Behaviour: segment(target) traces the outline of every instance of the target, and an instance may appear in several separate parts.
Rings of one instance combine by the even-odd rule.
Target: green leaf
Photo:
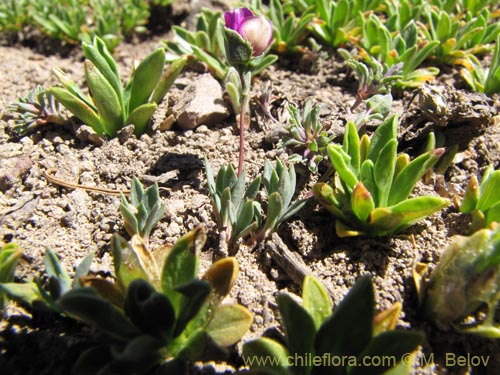
[[[36,301],[43,300],[36,283],[32,282],[17,283],[13,282],[4,282],[0,284],[0,290],[4,292],[11,298],[15,300],[24,302],[25,303],[32,304]]]
[[[157,108],[157,103],[146,103],[135,108],[129,115],[124,125],[133,124],[135,129],[135,134],[138,136],[144,133],[153,115]]]
[[[94,253],[90,253],[82,260],[80,262],[76,268],[72,283],[71,288],[75,288],[79,286],[79,279],[88,275],[92,262],[94,255]]]
[[[361,365],[351,368],[350,375],[378,375],[383,373],[401,362],[403,357],[416,350],[418,346],[424,342],[425,338],[423,334],[417,332],[389,331],[380,334],[372,339],[370,343],[367,347],[358,357],[357,363]],[[372,366],[363,366],[365,356],[369,361],[364,362],[369,362],[375,358],[389,358],[394,359],[395,363],[382,363]]]
[[[115,136],[117,131],[123,127],[124,121],[124,109],[121,107],[119,99],[112,86],[93,64],[90,60],[86,60],[84,64],[86,77],[89,88],[100,116],[102,117],[103,121],[104,132],[111,137]]]
[[[377,128],[371,139],[370,144],[370,149],[367,158],[375,162],[377,159],[382,149],[387,143],[393,139],[396,139],[397,133],[397,125],[398,121],[397,114],[389,117],[381,124]]]
[[[375,305],[374,293],[370,277],[365,276],[360,278],[336,308],[330,318],[325,321],[318,332],[315,345],[316,349],[316,355],[320,356],[329,352],[332,356],[355,356],[359,355],[371,340],[373,329],[373,321]],[[345,374],[344,369],[339,367],[326,370],[331,374]]]
[[[345,135],[344,133],[343,149],[351,158],[351,162],[350,164],[355,174],[359,176],[360,165],[361,161],[360,146],[360,139],[354,122],[349,121],[346,126]]]
[[[486,212],[486,216],[485,221],[486,226],[490,226],[491,223],[495,222],[500,223],[500,202],[499,202],[489,208]]]
[[[49,247],[45,254],[44,259],[44,263],[46,272],[50,278],[56,279],[60,290],[56,292],[58,295],[63,294],[69,290],[71,286],[71,279],[66,271],[61,264],[56,254]]]
[[[268,199],[268,203],[266,221],[264,226],[265,230],[271,230],[275,228],[276,223],[283,208],[283,201],[280,192],[275,192],[270,195]]]
[[[47,94],[53,95],[63,106],[84,123],[92,127],[95,132],[101,136],[106,134],[104,127],[98,114],[86,103],[77,96],[62,88],[56,87],[52,87],[46,90]]]
[[[314,343],[316,335],[316,329],[314,320],[309,314],[307,310],[301,306],[287,294],[279,294],[277,298],[278,305],[282,322],[284,327],[287,345],[287,349],[290,355],[294,356],[305,357],[309,353],[314,353]],[[307,365],[303,370],[297,372],[308,373]],[[302,366],[294,366],[297,367],[304,367]]]
[[[2,246],[0,250],[0,283],[4,283],[9,282],[13,280],[16,267],[22,254],[22,252],[18,245],[14,243],[9,243]]]
[[[235,224],[233,228],[234,235],[237,235],[243,231],[247,227],[251,224],[254,218],[254,202],[251,200],[246,200],[238,216]]]
[[[374,164],[372,160],[368,159],[363,162],[361,166],[360,177],[361,182],[370,193],[374,202],[374,206],[378,206],[378,190],[377,186],[375,182],[374,173]]]
[[[441,209],[447,206],[451,203],[450,200],[443,198],[431,196],[421,196],[406,200],[388,208],[394,213],[402,215],[402,223],[407,224],[411,224],[419,220],[424,217],[428,216]]]
[[[183,298],[179,302],[179,306],[174,334],[174,337],[180,335],[190,321],[199,313],[211,292],[211,286],[207,281],[194,279],[184,284],[180,285],[175,288],[175,291],[181,294]]]
[[[303,302],[302,306],[309,314],[312,317],[317,331],[318,329],[332,312],[332,304],[330,296],[323,285],[317,279],[310,275],[306,275],[304,279],[302,297]]]
[[[125,292],[131,282],[136,279],[140,279],[149,280],[149,276],[143,266],[140,258],[131,245],[121,236],[115,233],[113,237],[111,246],[116,277],[118,284],[124,292]]]
[[[236,343],[241,339],[251,326],[253,319],[253,315],[243,306],[235,304],[218,306],[213,313],[213,318],[206,327],[206,331],[218,346],[227,347]]]
[[[413,189],[417,181],[439,160],[440,156],[444,153],[444,149],[440,148],[423,154],[416,158],[403,168],[393,181],[388,201],[388,205],[392,206],[406,199]]]
[[[279,343],[269,338],[264,337],[248,342],[246,342],[243,347],[243,354],[244,362],[251,370],[254,373],[270,375],[289,375],[288,366],[288,358],[289,354],[285,348]]]
[[[391,189],[395,169],[397,154],[397,147],[398,143],[396,139],[392,139],[385,144],[382,148],[378,156],[374,165],[373,175],[378,191],[378,206],[383,207],[387,205],[388,200]]]
[[[342,150],[338,150],[331,145],[327,146],[327,152],[333,166],[339,175],[342,180],[347,186],[350,191],[354,190],[354,186],[359,182],[356,176],[345,162],[345,158],[341,155]]]
[[[202,229],[198,228],[188,233],[176,242],[170,251],[166,259],[162,273],[161,283],[163,292],[170,300],[177,314],[179,313],[181,297],[176,289],[181,285],[186,284],[192,281],[196,278],[198,272],[199,254],[206,241],[206,235]]]
[[[111,366],[111,373],[127,373],[131,374],[144,373],[151,373],[152,368],[157,366],[162,360],[162,356],[159,350],[164,346],[162,342],[152,336],[144,334],[133,338],[127,342],[123,347],[113,347],[112,354],[114,360]],[[102,371],[106,374],[110,373],[106,371]]]
[[[171,63],[170,65],[160,79],[153,91],[150,101],[159,104],[163,99],[166,94],[176,79],[185,67],[189,60],[189,56],[182,56]]]
[[[158,83],[162,75],[165,62],[165,52],[161,47],[147,56],[139,65],[135,71],[132,78],[130,96],[128,107],[128,113],[132,113],[136,108],[148,102],[150,97]]]
[[[96,68],[100,72],[113,88],[120,102],[120,108],[123,108],[123,90],[121,81],[117,71],[116,64],[106,48],[104,43],[100,38],[96,37],[93,45],[83,42],[82,47],[83,51],[86,58],[91,61]]]
[[[500,202],[500,170],[490,173],[486,180],[481,182],[480,189],[479,197],[477,205],[477,209],[484,211],[488,210],[492,206]]]
[[[110,302],[101,298],[92,288],[79,288],[71,290],[62,296],[58,302],[64,311],[79,318],[88,324],[100,330],[114,338],[120,340],[128,340],[139,335],[140,331]]]

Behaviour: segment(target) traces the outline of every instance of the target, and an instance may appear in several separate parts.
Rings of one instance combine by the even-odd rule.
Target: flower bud
[[[242,39],[244,41],[248,42],[252,49],[252,56],[255,57],[262,55],[271,45],[273,40],[273,25],[268,19],[263,16],[254,16],[252,12],[247,8],[238,8],[233,11],[227,12],[224,15],[226,26],[227,29],[235,31]],[[229,49],[240,49],[243,47],[239,46],[231,35],[226,32],[226,39],[228,39]],[[228,55],[234,55],[230,50]]]

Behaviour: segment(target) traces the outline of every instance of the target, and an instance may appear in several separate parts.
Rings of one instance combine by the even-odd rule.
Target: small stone
[[[128,125],[123,128],[118,132],[117,137],[120,143],[120,144],[124,144],[134,133],[135,129],[135,127],[133,124],[129,124],[131,125]]]
[[[209,126],[220,122],[229,117],[229,111],[223,97],[223,92],[219,83],[209,74],[203,74],[194,82],[184,90],[184,98],[177,103],[172,110],[176,117],[176,122],[178,127],[183,130],[193,129],[202,124]]]
[[[83,126],[78,126],[75,130],[76,138],[84,142],[88,142],[93,144],[97,146],[102,146],[103,142],[104,144],[104,139],[95,132],[92,127],[91,127],[87,125],[81,125]]]
[[[17,180],[21,178],[28,173],[31,168],[33,164],[31,160],[28,156],[22,156],[18,158],[14,158],[7,160],[0,170],[0,191],[5,192],[11,188]]]

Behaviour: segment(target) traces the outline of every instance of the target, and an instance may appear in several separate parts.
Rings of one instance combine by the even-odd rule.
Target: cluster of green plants
[[[438,68],[424,66],[425,62],[462,66],[463,74],[474,90],[489,93],[497,92],[500,88],[497,83],[489,83],[485,76],[494,77],[499,65],[498,57],[494,58],[487,72],[482,69],[479,59],[485,54],[491,52],[500,33],[499,15],[495,7],[495,3],[490,1],[470,1],[466,0],[454,2],[421,0],[417,1],[361,0],[350,1],[346,0],[328,1],[324,0],[280,1],[270,1],[268,6],[264,6],[260,0],[252,1],[253,8],[265,13],[275,24],[275,43],[272,49],[280,54],[300,52],[307,48],[312,36],[318,42],[338,49],[340,47],[349,49],[352,57],[369,65],[373,58],[377,59],[386,70],[400,63],[402,68],[396,84],[401,87],[415,87],[433,79],[439,72]]]
[[[293,162],[302,162],[315,174],[321,163],[327,170],[308,195],[334,216],[337,236],[392,236],[448,206],[450,200],[435,196],[412,196],[419,179],[447,166],[453,153],[445,151],[431,134],[424,151],[415,157],[398,152],[398,117],[391,114],[392,86],[412,87],[438,74],[435,67],[421,67],[429,59],[468,68],[497,41],[491,66],[481,92],[495,93],[498,79],[500,28],[491,21],[497,15],[489,12],[490,2],[361,1],[304,0],[284,3],[272,0],[266,8],[260,1],[252,1],[251,9],[267,14],[275,29],[270,28],[268,20],[245,8],[224,14],[225,27],[220,13],[204,9],[197,18],[196,32],[175,26],[173,39],[151,53],[137,66],[127,84],[123,85],[114,60],[103,39],[97,37],[83,43],[85,75],[89,96],[60,70],[54,71],[62,87],[40,88],[14,103],[18,132],[22,135],[45,123],[62,121],[57,102],[102,136],[114,137],[126,125],[133,124],[137,135],[143,134],[158,104],[191,58],[202,60],[216,77],[225,81],[225,87],[240,121],[240,158],[237,172],[230,164],[222,165],[216,174],[205,158],[207,186],[219,232],[233,254],[242,242],[251,245],[262,243],[285,222],[305,207],[308,199],[293,199],[297,189],[297,178]],[[45,255],[45,278],[13,282],[14,269],[21,252],[13,245],[5,245],[0,252],[0,304],[6,296],[80,320],[102,333],[105,340],[82,354],[75,367],[79,372],[106,374],[127,371],[142,373],[181,373],[187,364],[207,358],[209,347],[229,347],[240,340],[251,325],[252,315],[244,306],[222,303],[237,278],[238,262],[232,257],[222,258],[199,277],[199,255],[206,238],[201,227],[186,234],[171,247],[150,248],[150,233],[166,211],[156,183],[146,190],[137,179],[133,179],[129,201],[123,194],[120,207],[128,240],[115,233],[111,244],[114,267],[114,280],[91,275],[92,253],[82,260],[71,279],[54,252],[48,249]],[[282,343],[264,337],[244,344],[243,355],[254,372],[270,374],[310,374],[330,371],[310,364],[296,365],[288,363],[289,356],[349,356],[353,361],[331,371],[337,374],[406,374],[409,370],[401,357],[416,350],[424,339],[420,333],[394,330],[398,307],[376,315],[373,289],[370,278],[361,278],[335,310],[324,287],[312,277],[305,277],[301,305],[286,293],[276,297],[285,335]],[[288,133],[279,145],[294,152],[287,162],[263,160],[262,173],[247,184],[243,151],[252,77],[276,61],[274,53],[302,53],[301,43],[310,35],[333,47],[351,47],[355,52],[339,49],[348,66],[358,74],[359,85],[355,107],[364,104],[365,110],[353,121],[347,121],[342,144],[336,144],[319,118],[320,107],[308,99],[303,106],[289,105]],[[500,338],[494,314],[499,302],[497,283],[490,282],[499,272],[500,172],[488,167],[480,182],[472,176],[459,210],[471,216],[471,237],[463,237],[449,246],[426,287],[419,287],[424,315],[441,326],[455,325],[466,332]],[[391,366],[374,368],[358,365],[364,358],[385,355],[398,359]],[[487,306],[485,318],[465,328],[461,321]],[[250,363],[254,357],[270,356],[278,360],[274,366]],[[370,137],[363,129],[368,121],[378,121],[377,129]],[[481,86],[480,77],[467,76],[469,81]],[[268,30],[266,37],[256,31]]]
[[[23,32],[27,26],[40,30],[49,37],[62,40],[74,44],[82,42],[90,43],[96,35],[103,39],[110,50],[114,49],[123,39],[144,32],[150,15],[150,9],[151,5],[166,6],[173,4],[173,0],[127,0],[118,2],[111,0],[2,0],[0,4],[0,33],[17,32]]]
[[[231,165],[225,165],[220,168],[215,179],[210,165],[205,158],[205,169],[207,177],[207,184],[212,200],[215,216],[221,230],[226,233],[226,238],[229,248],[233,252],[238,239],[250,236],[253,243],[261,242],[277,229],[279,225],[297,213],[306,203],[306,199],[299,199],[292,203],[292,199],[296,189],[296,177],[293,165],[286,167],[278,158],[276,162],[276,168],[272,168],[272,163],[265,159],[262,177],[258,176],[246,187],[246,176],[244,171],[238,176]],[[255,199],[260,191],[261,182],[263,182],[267,200],[264,205]],[[264,219],[262,213],[264,206],[266,214]]]

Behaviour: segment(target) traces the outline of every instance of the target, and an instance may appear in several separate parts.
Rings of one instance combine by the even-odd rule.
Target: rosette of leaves
[[[31,305],[36,308],[48,309],[64,315],[64,312],[58,304],[59,299],[71,290],[80,287],[79,279],[88,275],[93,257],[92,253],[86,256],[77,266],[72,280],[67,271],[62,265],[54,251],[49,248],[45,253],[44,258],[45,273],[44,277],[37,276],[31,281],[25,280],[19,283],[10,281],[10,282],[3,281],[0,285],[0,290],[7,294],[7,296],[17,301]]]
[[[184,373],[187,362],[204,359],[211,347],[228,347],[239,341],[251,325],[252,315],[245,307],[235,304],[221,304],[222,300],[230,291],[238,272],[238,262],[233,258],[225,258],[213,264],[201,279],[197,278],[199,263],[199,254],[207,238],[200,228],[190,232],[178,240],[173,247],[157,249],[153,254],[144,246],[132,245],[116,234],[113,241],[113,255],[116,279],[115,283],[96,277],[88,277],[80,280],[85,287],[69,292],[62,297],[59,304],[64,311],[88,324],[104,334],[105,340],[101,345],[91,348],[82,354],[74,369],[75,373],[94,373],[105,374],[126,373],[143,374]],[[159,275],[152,260],[154,256],[159,267]]]
[[[442,328],[452,326],[463,332],[480,335],[491,338],[500,338],[500,326],[496,313],[500,300],[500,226],[494,224],[491,229],[481,229],[469,237],[457,236],[444,252],[427,285],[423,309],[425,316]]]
[[[14,124],[13,131],[17,134],[21,136],[34,131],[39,127],[49,124],[65,125],[68,121],[59,113],[59,103],[55,100],[54,96],[49,93],[42,87],[38,85],[24,97],[20,97],[14,102],[10,104],[7,108],[14,116]]]
[[[433,67],[419,68],[424,61],[431,56],[434,51],[439,45],[439,41],[423,41],[419,40],[417,24],[412,20],[400,31],[396,33],[392,33],[380,18],[371,13],[368,17],[361,19],[362,35],[357,45],[360,50],[360,56],[370,55],[390,67],[397,64],[402,64],[401,74],[402,78],[397,82],[397,86],[402,88],[411,87],[417,87],[433,79],[439,73],[439,69]]]
[[[494,222],[500,223],[500,170],[494,170],[492,164],[485,170],[480,185],[476,176],[472,174],[467,187],[460,208],[460,212],[470,214],[472,219],[469,229],[472,233],[480,229],[489,227]]]
[[[351,106],[351,110],[355,109],[364,101],[378,94],[390,94],[392,88],[402,77],[400,73],[402,68],[402,63],[394,65],[390,68],[376,59],[369,55],[366,55],[363,62],[357,59],[348,51],[344,49],[339,49],[338,52],[344,59],[347,66],[354,71],[357,76],[359,84],[355,103]]]
[[[328,134],[326,128],[319,119],[320,104],[313,105],[311,100],[307,100],[301,112],[295,105],[288,105],[288,110],[290,117],[290,121],[284,127],[288,132],[279,143],[278,147],[286,147],[297,153],[292,154],[289,159],[290,162],[299,162],[305,164],[313,173],[317,173],[319,163],[323,160],[326,146],[333,140],[333,136]]]
[[[122,86],[115,61],[109,53],[102,39],[96,37],[92,44],[83,43],[83,49],[86,59],[84,63],[86,79],[90,91],[91,97],[84,94],[80,88],[61,71],[57,69],[53,70],[63,87],[51,87],[47,91],[80,120],[93,128],[95,132],[102,136],[114,137],[120,129],[129,124],[133,124],[137,135],[144,133],[156,108],[186,64],[188,59],[184,56],[172,63],[164,73],[165,53],[161,48],[154,51],[143,60],[134,71],[126,86]]]
[[[256,177],[245,190],[245,172],[237,176],[231,165],[221,167],[215,178],[207,160],[205,158],[205,169],[207,177],[207,181],[217,222],[222,230],[227,234],[227,244],[232,251],[238,239],[243,238],[249,235],[257,242],[261,242],[273,232],[277,230],[278,226],[298,212],[305,205],[306,200],[297,200],[291,203],[296,187],[296,177],[293,165],[288,168],[279,160],[276,161],[276,168],[266,159],[262,176],[266,193],[267,201],[265,208],[266,215],[264,220],[262,213],[262,204],[255,200],[260,190],[261,176]]]
[[[485,8],[482,12],[474,16],[469,12],[464,12],[462,17],[449,14],[447,11],[436,8],[426,7],[424,12],[423,17],[427,22],[419,24],[420,30],[428,41],[435,41],[439,42],[438,47],[433,51],[433,55],[437,57],[440,61],[451,65],[455,64],[467,66],[470,66],[470,56],[476,56],[487,53],[493,49],[492,44],[500,33],[500,24],[491,20],[491,14],[489,10]]]
[[[18,245],[14,243],[10,243],[4,245],[0,248],[0,311],[3,309],[7,298],[5,291],[1,287],[4,283],[11,283],[14,279],[15,270],[22,254],[22,252]]]
[[[259,226],[261,221],[261,206],[255,199],[259,191],[261,180],[260,176],[256,177],[245,190],[246,180],[246,175],[244,170],[238,177],[232,165],[222,166],[219,170],[215,178],[211,167],[206,157],[204,162],[208,188],[212,199],[212,204],[217,222],[221,230],[226,233],[228,246],[232,250],[237,240],[255,232]]]
[[[414,351],[425,339],[421,333],[410,331],[398,331],[393,329],[401,307],[397,306],[375,316],[375,299],[371,279],[367,276],[361,277],[339,304],[332,311],[332,303],[324,287],[311,276],[306,276],[303,286],[302,305],[288,294],[281,294],[276,298],[285,335],[284,344],[265,337],[245,343],[243,349],[243,356],[246,364],[250,366],[252,373],[265,374],[331,374],[348,375],[368,374],[372,375],[385,374],[397,370],[399,374],[408,374],[410,369],[402,361],[403,356]],[[392,365],[378,366],[365,366],[364,357],[388,356],[394,359]],[[342,364],[330,365],[328,358],[343,358]],[[324,362],[312,361],[307,358],[323,358]],[[296,359],[294,364],[290,360]]]
[[[265,239],[272,233],[276,231],[279,225],[293,216],[306,204],[307,199],[298,199],[292,203],[292,199],[295,193],[296,187],[296,176],[293,164],[288,168],[277,158],[275,169],[267,159],[264,161],[263,182],[267,197],[266,218],[256,235],[256,241],[259,242]]]
[[[336,233],[341,237],[362,235],[383,236],[400,232],[425,217],[449,205],[450,200],[432,196],[423,196],[408,198],[418,180],[434,166],[444,152],[442,148],[426,152],[411,161],[407,154],[397,155],[397,116],[393,115],[380,124],[370,140],[366,134],[360,139],[353,121],[348,123],[345,130],[343,145],[328,145],[327,152],[335,172],[333,180],[330,184],[321,182],[314,185],[313,190],[317,199],[336,219]]]
[[[157,182],[145,190],[140,181],[134,177],[132,181],[130,192],[130,203],[122,193],[121,197],[120,211],[124,219],[124,225],[127,232],[132,238],[135,235],[140,236],[146,245],[149,243],[149,236],[151,231],[163,217],[166,208],[165,204],[161,203],[159,194],[159,190]]]

